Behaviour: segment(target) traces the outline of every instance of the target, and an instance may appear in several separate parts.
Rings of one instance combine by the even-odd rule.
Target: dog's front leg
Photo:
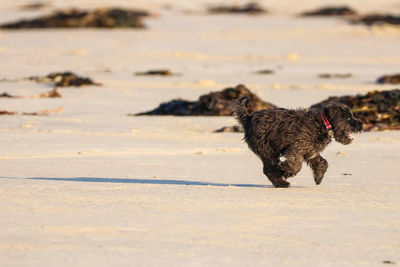
[[[328,162],[320,155],[318,155],[315,157],[307,160],[307,164],[310,166],[313,171],[314,179],[316,184],[318,185],[321,183],[325,173],[327,171],[328,167]]]

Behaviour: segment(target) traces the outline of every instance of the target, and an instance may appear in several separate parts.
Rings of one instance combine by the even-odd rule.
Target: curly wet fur
[[[293,110],[281,108],[273,108],[255,112],[251,114],[247,114],[248,97],[243,97],[235,101],[234,110],[234,114],[237,120],[243,125],[245,133],[244,139],[252,151],[260,158],[263,163],[263,169],[264,173],[275,187],[287,187],[291,184],[285,179],[295,176],[301,169],[304,160],[313,170],[314,179],[316,184],[320,184],[328,167],[328,163],[320,154],[331,141],[333,137],[336,141],[345,145],[350,144],[352,139],[349,135],[350,133],[361,132],[363,128],[362,122],[354,117],[350,110],[346,105],[339,103],[331,103],[311,110],[301,109]],[[326,129],[324,122],[321,115],[324,114],[332,125],[333,129],[333,134]]]

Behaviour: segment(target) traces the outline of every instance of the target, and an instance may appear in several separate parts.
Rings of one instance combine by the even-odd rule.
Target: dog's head
[[[330,103],[323,107],[323,111],[326,117],[327,117],[333,128],[333,136],[336,141],[342,144],[346,145],[351,143],[354,139],[351,133],[360,133],[363,129],[363,123],[359,120],[354,117],[350,109],[347,105],[340,103]]]

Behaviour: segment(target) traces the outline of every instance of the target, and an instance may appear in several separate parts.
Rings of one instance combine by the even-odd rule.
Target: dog
[[[286,179],[296,175],[301,169],[304,160],[313,171],[313,175],[316,185],[320,184],[328,167],[328,162],[320,154],[333,139],[338,142],[344,145],[350,144],[353,140],[351,133],[361,133],[363,129],[363,123],[354,117],[349,107],[341,103],[328,103],[325,105],[309,109],[299,109],[295,110],[280,108],[274,108],[258,111],[248,114],[247,110],[249,98],[245,96],[238,99],[234,100],[233,110],[233,114],[244,129],[244,139],[250,149],[260,158],[263,163],[263,172],[275,187],[289,187],[290,183]]]

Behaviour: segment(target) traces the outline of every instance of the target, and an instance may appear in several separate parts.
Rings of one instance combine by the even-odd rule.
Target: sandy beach
[[[89,8],[114,6],[147,10],[155,15],[144,19],[146,29],[62,29],[0,30],[0,91],[19,96],[33,96],[53,89],[53,84],[21,80],[25,77],[44,76],[52,72],[72,71],[102,84],[97,86],[59,88],[62,98],[0,98],[0,109],[19,113],[0,116],[0,266],[291,266],[394,266],[400,264],[400,176],[397,171],[400,160],[400,131],[363,132],[349,147],[333,142],[323,153],[330,166],[321,185],[315,186],[311,170],[305,165],[300,173],[290,180],[292,186],[287,189],[275,189],[263,174],[261,161],[246,147],[242,133],[215,133],[215,129],[236,124],[233,117],[177,116],[130,116],[126,115],[153,109],[163,102],[178,98],[195,100],[201,95],[243,83],[262,99],[284,108],[308,107],[331,96],[364,94],[370,91],[394,89],[400,86],[375,84],[380,75],[400,72],[400,27],[353,25],[343,19],[322,17],[302,18],[295,14],[327,4],[321,0],[284,1],[280,3],[259,1],[270,13],[263,15],[209,15],[205,11],[212,1],[155,0],[151,1],[48,1],[49,7],[34,11],[21,10],[18,6],[30,2],[3,0],[0,4],[0,23],[47,14],[53,10],[69,7]],[[396,0],[341,1],[361,13],[376,12],[400,13],[400,4]],[[169,69],[178,75],[167,77],[137,76],[133,74],[150,69]],[[352,73],[348,79],[322,79],[317,76],[322,73]],[[21,113],[60,109],[46,116],[28,116]],[[256,70],[273,70],[271,75],[256,75]],[[233,3],[224,0],[217,3]]]

